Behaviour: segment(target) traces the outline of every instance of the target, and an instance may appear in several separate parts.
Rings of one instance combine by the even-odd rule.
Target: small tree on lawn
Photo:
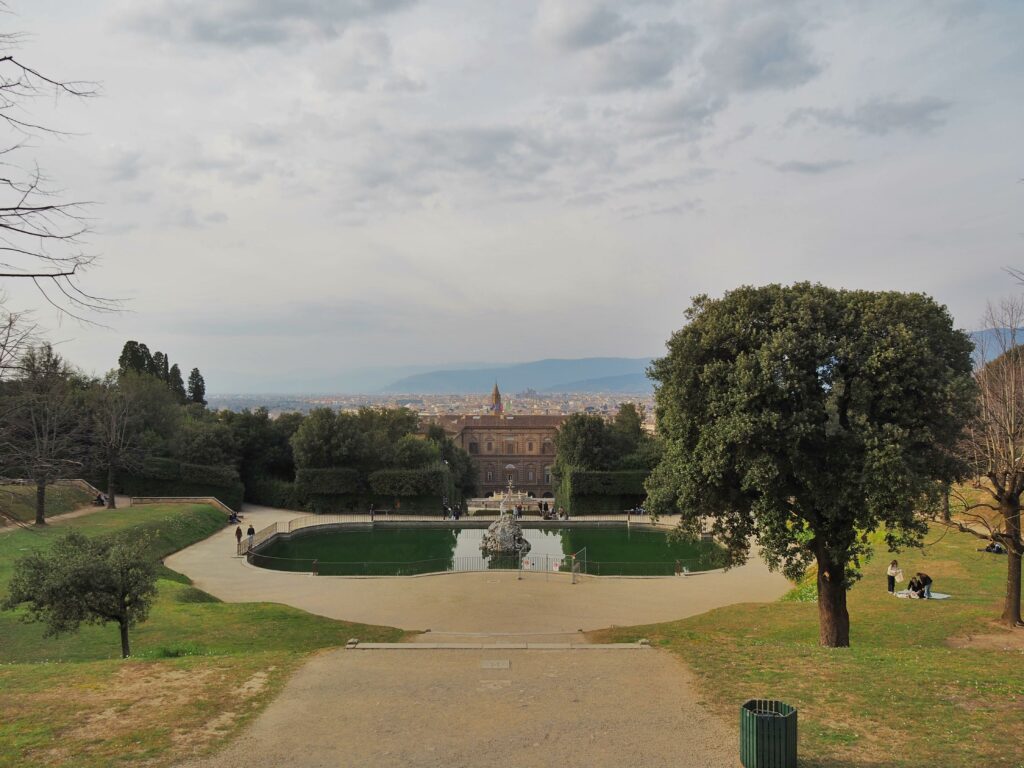
[[[846,591],[859,576],[859,559],[868,552],[867,533],[883,527],[890,550],[919,544],[926,525],[915,511],[939,502],[941,483],[959,478],[964,468],[953,450],[974,407],[975,390],[971,376],[971,340],[954,328],[947,310],[922,294],[833,290],[817,284],[738,289],[717,300],[698,296],[687,314],[691,323],[671,337],[667,355],[653,363],[659,429],[667,440],[665,457],[647,482],[649,508],[656,513],[681,511],[684,532],[695,533],[703,516],[711,517],[713,533],[727,548],[730,565],[744,562],[755,537],[769,566],[797,579],[816,561],[821,645],[834,647],[850,645]]]
[[[1001,620],[1010,626],[1022,626],[1021,605],[1021,563],[1024,552],[1021,519],[1021,497],[1024,492],[1024,348],[1017,345],[1024,340],[1024,299],[1012,298],[988,307],[977,346],[975,375],[979,393],[979,407],[976,417],[969,425],[963,451],[976,479],[976,494],[967,495],[962,488],[953,490],[955,520],[946,521],[962,531],[1003,545],[1007,553],[1007,583]]]
[[[130,540],[124,537],[103,537],[91,539],[76,531],[69,531],[47,552],[35,552],[16,561],[7,596],[1,606],[9,611],[23,605],[28,608],[23,620],[44,622],[46,626],[44,636],[50,637],[76,631],[82,623],[103,624],[113,622],[119,625],[122,657],[130,656],[129,628],[147,619],[152,600],[156,593],[156,572],[154,562],[147,552],[147,543],[144,539]]]

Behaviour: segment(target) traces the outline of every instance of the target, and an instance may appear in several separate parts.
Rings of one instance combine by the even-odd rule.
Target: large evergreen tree
[[[833,290],[816,284],[737,289],[718,300],[698,296],[687,314],[690,323],[670,338],[667,355],[653,364],[660,431],[668,442],[665,456],[647,483],[652,512],[681,511],[684,528],[695,531],[703,515],[712,518],[714,535],[727,547],[731,564],[743,563],[755,536],[769,565],[795,578],[816,561],[821,644],[834,647],[850,645],[846,592],[858,575],[859,559],[868,552],[866,533],[883,528],[890,549],[919,544],[927,525],[914,512],[937,502],[941,484],[957,479],[965,468],[952,452],[974,408],[970,338],[954,329],[947,310],[922,294]]]
[[[124,344],[118,363],[119,373],[123,374],[130,371],[141,374],[151,373],[153,369],[153,358],[146,344],[131,340]]]
[[[188,396],[178,364],[172,364],[168,372],[167,382],[168,387],[178,403],[185,404],[188,400]]]
[[[206,406],[205,391],[205,382],[198,368],[193,368],[189,376],[188,385],[187,398],[188,402]]]

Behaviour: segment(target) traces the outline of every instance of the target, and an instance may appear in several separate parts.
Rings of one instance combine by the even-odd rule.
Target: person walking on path
[[[902,570],[899,568],[897,560],[893,559],[889,565],[887,571],[887,585],[889,593],[895,593],[895,583],[903,580]]]
[[[248,544],[248,549],[251,550],[254,544],[255,530],[252,524],[250,524],[247,530]]]
[[[236,540],[236,552],[240,553],[240,543],[243,536],[242,530],[240,526],[236,526],[235,536]]]

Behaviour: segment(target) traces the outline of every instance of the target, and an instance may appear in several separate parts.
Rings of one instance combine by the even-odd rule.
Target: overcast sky
[[[975,327],[987,300],[1011,291],[1001,267],[1024,267],[1024,44],[1024,3],[963,1],[749,2],[650,0],[646,2],[411,0],[166,0],[128,1],[15,0],[3,25],[30,33],[18,55],[52,76],[99,81],[100,99],[39,104],[47,120],[77,136],[37,142],[31,157],[73,198],[99,201],[89,248],[103,256],[85,286],[127,300],[128,312],[105,320],[111,328],[85,328],[38,313],[67,356],[90,372],[110,368],[128,337],[165,351],[186,370],[198,364],[211,392],[325,390],[349,368],[593,356],[657,356],[695,293],[719,294],[737,285],[812,280],[835,286],[925,291],[948,305],[961,327]],[[11,306],[40,303],[18,287],[9,290]]]

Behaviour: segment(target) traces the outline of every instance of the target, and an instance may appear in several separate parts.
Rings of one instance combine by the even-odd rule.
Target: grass
[[[979,552],[977,538],[933,528],[926,549],[896,556],[907,576],[921,569],[933,577],[936,591],[951,593],[954,598],[942,601],[899,600],[886,593],[884,570],[891,556],[882,551],[865,568],[865,577],[849,594],[851,649],[826,649],[818,646],[817,602],[802,600],[807,585],[798,585],[790,599],[767,605],[734,605],[681,621],[649,626],[613,629],[593,634],[600,641],[631,641],[644,637],[681,655],[699,676],[703,696],[723,717],[738,721],[738,706],[748,698],[777,698],[799,707],[801,766],[839,768],[954,766],[1024,766],[1024,745],[1018,728],[1024,709],[1024,646],[1020,634],[993,624],[1001,611],[1006,559]]]
[[[78,634],[44,639],[42,625],[22,623],[14,612],[0,614],[0,766],[72,766],[86,768],[139,764],[162,767],[215,748],[245,725],[267,703],[299,664],[313,651],[343,645],[349,637],[378,641],[396,641],[404,635],[400,630],[335,621],[274,603],[226,604],[190,585],[187,578],[165,568],[158,583],[159,593],[148,621],[131,631],[133,659],[120,661],[117,626],[83,626]],[[16,558],[34,549],[48,547],[64,528],[74,527],[90,537],[125,532],[149,535],[154,557],[162,557],[223,528],[223,513],[203,505],[154,505],[123,510],[101,511],[47,529],[14,531],[0,536],[0,593],[4,592]]]
[[[36,489],[35,485],[13,484],[0,485],[0,527],[10,518],[25,522],[35,521]],[[91,493],[77,486],[60,484],[48,486],[46,493],[45,513],[48,518],[58,516],[92,504],[93,498]]]

